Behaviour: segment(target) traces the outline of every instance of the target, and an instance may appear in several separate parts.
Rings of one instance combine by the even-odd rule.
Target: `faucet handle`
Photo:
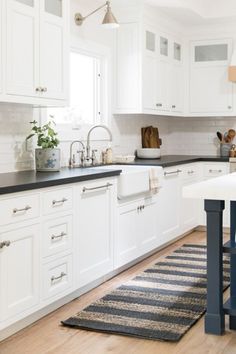
[[[83,150],[79,150],[78,152],[80,155],[80,159],[82,167],[84,167],[85,157],[85,151]]]
[[[92,162],[92,165],[95,165],[97,162],[96,152],[99,150],[94,149],[93,151],[92,149],[92,154],[91,158]]]

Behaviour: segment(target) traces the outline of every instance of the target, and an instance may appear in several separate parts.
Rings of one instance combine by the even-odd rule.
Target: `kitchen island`
[[[207,310],[205,318],[205,333],[220,335],[224,333],[225,329],[225,315],[230,315],[229,325],[231,329],[236,330],[236,242],[235,238],[236,230],[236,173],[235,173],[187,186],[183,188],[183,194],[184,198],[201,199],[205,201],[205,210],[207,214]],[[230,297],[225,304],[223,301],[223,254],[230,254]],[[223,214],[225,206],[225,201],[230,201],[230,241],[223,245]]]

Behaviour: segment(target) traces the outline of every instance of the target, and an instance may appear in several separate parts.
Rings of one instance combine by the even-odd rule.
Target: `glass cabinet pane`
[[[176,43],[174,43],[174,59],[180,61],[181,61],[181,49],[182,49],[180,44]]]
[[[62,17],[62,0],[45,0],[45,11],[53,15],[60,17]]]
[[[226,44],[214,44],[210,45],[203,45],[195,46],[195,62],[199,62],[216,61],[226,61],[228,58],[228,45]]]
[[[156,37],[155,33],[149,32],[151,31],[146,31],[146,49],[151,51],[154,52],[156,51]]]
[[[160,37],[160,54],[166,56],[168,56],[168,39],[163,37]]]
[[[29,6],[34,7],[34,0],[16,0],[16,1]]]

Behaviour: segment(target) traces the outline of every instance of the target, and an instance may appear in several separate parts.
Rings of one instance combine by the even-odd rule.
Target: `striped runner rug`
[[[200,245],[185,244],[161,261],[160,261],[134,278],[92,304],[74,316],[62,322],[63,325],[81,329],[125,335],[154,340],[179,341],[184,334],[189,330],[204,313],[206,309],[206,246]],[[229,285],[229,261],[226,256],[224,259],[224,286],[226,289]]]

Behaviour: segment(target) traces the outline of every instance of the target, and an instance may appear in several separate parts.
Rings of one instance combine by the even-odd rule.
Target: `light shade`
[[[103,27],[111,29],[109,28],[118,28],[119,26],[119,24],[117,20],[113,14],[111,10],[111,7],[109,6],[107,6],[107,10],[104,18],[102,24]]]

